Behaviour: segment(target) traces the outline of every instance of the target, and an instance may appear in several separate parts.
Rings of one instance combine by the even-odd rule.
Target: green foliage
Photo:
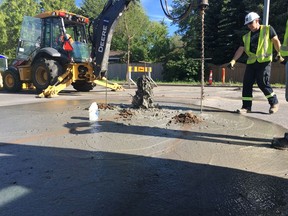
[[[241,39],[242,34],[234,36],[234,30],[238,30],[242,28],[244,19],[235,20],[235,14],[236,10],[232,6],[230,1],[226,0],[216,1],[209,1],[209,8],[206,12],[205,19],[205,47],[206,57],[213,59],[213,64],[222,64],[230,61],[229,59],[233,57],[235,51],[238,47]],[[241,21],[241,26],[237,25],[237,21]],[[238,7],[241,7],[241,2],[238,1]]]
[[[270,18],[270,22],[269,22],[275,29],[281,42],[283,42],[284,38],[286,21],[287,21],[288,17],[288,1],[286,0],[279,0],[275,1],[271,1]]]
[[[2,45],[6,44],[8,40],[7,29],[5,25],[5,15],[1,10],[0,12],[0,36],[1,34],[0,41],[0,53],[4,53],[4,50],[1,49],[1,45]]]
[[[178,36],[174,36],[170,41],[171,45],[170,50],[166,57],[165,62],[163,65],[164,70],[163,73],[163,77],[165,81],[194,81],[198,80],[198,71],[200,71],[200,64],[201,62],[190,57],[186,55],[185,47],[183,41],[182,43],[180,39]]]
[[[17,42],[20,34],[20,30],[22,21],[24,15],[36,15],[39,10],[38,4],[33,0],[20,1],[14,0],[6,0],[0,5],[1,13],[0,17],[4,18],[4,21],[6,28],[2,33],[3,33],[2,38],[0,41],[0,53],[4,54],[9,58],[15,58],[15,54]]]
[[[200,71],[200,62],[189,58],[185,58],[184,56],[177,56],[181,58],[179,59],[169,59],[166,63],[164,67],[163,79],[166,81],[194,81],[198,80],[198,71]]]
[[[150,23],[146,32],[146,34],[144,34],[142,39],[143,43],[147,48],[148,49],[148,53],[149,61],[157,62],[161,62],[166,58],[166,54],[170,51],[169,46],[170,46],[170,42],[168,37],[168,33],[167,26],[163,23],[156,22],[154,21],[155,22],[150,22]]]
[[[130,3],[127,12],[126,10],[120,18],[118,23],[115,29],[115,32],[113,38],[111,49],[118,50],[122,50],[126,52],[127,59],[128,63],[134,61],[145,60],[147,50],[143,49],[144,47],[141,43],[141,37],[145,34],[146,30],[145,27],[149,25],[149,20],[144,11],[143,7],[138,3]],[[114,45],[114,41],[118,41],[115,43]],[[118,47],[115,46],[118,45]],[[143,48],[141,49],[138,48]]]
[[[103,10],[105,3],[106,5],[107,0],[96,0],[98,1],[92,0],[84,0],[82,3],[80,10],[80,14],[86,17],[92,18],[96,18],[101,12]]]
[[[76,8],[75,1],[73,0],[44,0],[40,2],[41,9],[45,11],[61,10],[65,10],[67,11],[76,13],[79,12],[77,6]]]
[[[169,45],[168,28],[165,24],[149,20],[142,6],[138,3],[134,4],[130,3],[128,10],[124,13],[120,19],[115,31],[113,38],[111,49],[116,50],[122,50],[127,53],[126,57],[126,61],[132,62],[147,61],[151,62],[162,61],[169,50]]]

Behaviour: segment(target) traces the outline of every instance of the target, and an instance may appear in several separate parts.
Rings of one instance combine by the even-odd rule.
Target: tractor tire
[[[58,76],[60,76],[63,72],[63,68],[60,64],[60,63],[52,59],[48,59],[42,58],[44,59],[40,59],[33,64],[32,67],[32,77],[33,85],[37,88],[37,92],[41,92],[45,89],[50,85],[54,85],[57,81]]]
[[[19,72],[16,70],[9,69],[3,72],[3,83],[4,89],[8,91],[9,92],[19,92],[22,88],[22,81],[21,83]]]
[[[97,85],[93,83],[89,83],[84,80],[79,80],[73,83],[72,84],[73,88],[78,91],[81,92],[88,92],[94,88]]]

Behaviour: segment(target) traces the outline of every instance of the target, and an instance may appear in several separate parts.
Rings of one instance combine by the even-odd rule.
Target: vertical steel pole
[[[270,0],[264,0],[264,4],[263,19],[263,23],[264,25],[268,25],[269,21],[269,14],[270,4]]]

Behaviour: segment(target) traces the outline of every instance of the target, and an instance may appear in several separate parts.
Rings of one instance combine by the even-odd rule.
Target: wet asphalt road
[[[59,97],[50,99],[36,99],[31,91],[20,94],[8,94],[0,91],[1,140],[0,145],[0,216],[17,215],[60,215],[168,215],[288,215],[288,151],[280,151],[270,147],[271,139],[275,136],[282,136],[287,130],[285,111],[286,104],[283,100],[283,89],[276,90],[281,102],[280,112],[273,115],[267,115],[268,105],[259,92],[255,92],[255,112],[245,116],[236,114],[233,110],[239,108],[241,92],[233,88],[205,88],[204,109],[200,112],[199,101],[200,87],[175,87],[159,86],[154,88],[155,102],[161,109],[141,110],[131,109],[131,95],[135,94],[135,89],[128,89],[123,92],[112,92],[99,88],[89,93],[80,93],[68,90],[61,93]],[[87,107],[94,101],[113,104],[114,110],[100,110],[100,118],[98,122],[89,123]],[[181,124],[173,122],[174,115],[191,111],[204,121],[196,124]],[[118,114],[122,109],[131,111],[132,115],[126,118]]]

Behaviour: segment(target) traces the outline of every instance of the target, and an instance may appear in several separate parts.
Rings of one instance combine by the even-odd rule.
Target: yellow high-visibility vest
[[[247,64],[252,64],[256,62],[256,59],[259,63],[268,62],[272,62],[273,56],[273,44],[270,38],[270,26],[260,25],[260,32],[258,41],[258,45],[257,49],[256,54],[251,52],[250,50],[251,32],[251,31],[246,34],[242,37],[244,44],[244,49],[246,54],[248,55]]]
[[[284,39],[283,43],[280,49],[280,52],[281,56],[288,56],[288,19],[286,23],[286,28],[285,32]]]

